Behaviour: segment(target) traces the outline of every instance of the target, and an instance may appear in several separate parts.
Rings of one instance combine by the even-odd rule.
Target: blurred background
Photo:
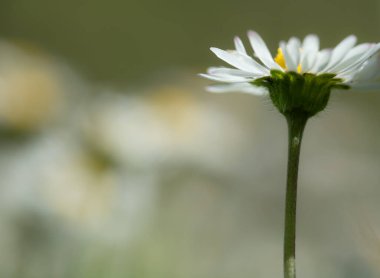
[[[1,0],[0,25],[0,277],[23,278],[181,278],[282,277],[282,245],[287,138],[285,122],[268,100],[241,94],[218,95],[206,93],[203,88],[211,83],[195,75],[212,65],[223,65],[209,50],[209,46],[231,49],[234,35],[245,37],[246,30],[254,29],[262,35],[274,53],[280,40],[317,32],[323,47],[332,47],[349,34],[356,34],[360,42],[380,40],[380,4],[379,0],[313,1],[289,0],[280,1],[174,0],[70,0],[62,1],[40,0]],[[299,276],[314,278],[374,278],[380,276],[380,92],[334,92],[328,108],[307,125],[301,160],[297,247]]]

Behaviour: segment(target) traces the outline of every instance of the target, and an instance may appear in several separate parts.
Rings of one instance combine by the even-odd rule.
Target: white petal
[[[337,74],[336,77],[342,79],[343,79],[343,83],[349,84],[347,83],[351,82],[355,82],[352,80],[354,79],[356,74],[357,74],[358,69],[354,69],[349,71],[348,71],[344,73]]]
[[[317,56],[318,56],[319,46],[319,37],[313,34],[311,34],[306,36],[304,40],[302,45],[301,60],[301,64],[302,72],[307,72],[311,70],[316,62]]]
[[[340,73],[343,74],[348,71],[352,71],[353,69],[357,69],[358,71],[362,68],[363,64],[367,62],[372,57],[377,55],[377,54],[380,50],[380,43],[379,43],[372,45],[368,51],[357,60],[355,62],[343,69],[342,70]]]
[[[215,81],[230,83],[241,82],[248,82],[254,80],[253,78],[248,78],[239,76],[227,75],[218,75],[202,74],[198,74],[201,76],[208,79]]]
[[[264,95],[268,94],[267,88],[255,86],[249,83],[234,83],[232,84],[220,84],[209,86],[206,89],[211,92],[217,93],[238,92],[247,93],[261,96]]]
[[[295,37],[293,37],[289,39],[289,41],[286,46],[288,53],[293,61],[294,64],[298,66],[298,65],[300,62],[300,51],[301,43],[299,39]]]
[[[264,65],[271,69],[276,69],[283,70],[273,59],[273,58],[268,48],[263,40],[260,36],[260,35],[253,31],[249,31],[248,33],[248,37],[252,47],[254,51],[257,56],[262,62]]]
[[[289,53],[287,46],[285,42],[281,42],[280,44],[280,48],[284,56],[285,61],[286,65],[288,71],[296,71],[298,66],[295,62],[291,55]]]
[[[311,69],[310,68],[309,72],[317,73],[323,68],[326,66],[330,58],[331,54],[331,50],[329,49],[324,49],[317,53],[315,62]]]
[[[362,44],[358,45],[351,49],[343,59],[333,67],[331,67],[330,71],[333,72],[338,72],[343,70],[350,65],[355,63],[371,48],[371,44],[365,43],[367,44]]]
[[[261,77],[261,75],[256,75],[252,73],[236,69],[234,69],[223,67],[210,67],[209,69],[208,67],[207,73],[213,75],[232,75],[244,77]]]
[[[309,34],[304,38],[302,46],[303,51],[307,52],[311,51],[312,52],[317,52],[319,49],[319,38],[318,36],[313,34]]]
[[[332,54],[329,62],[325,69],[322,70],[325,72],[327,72],[338,63],[343,59],[348,52],[355,44],[357,40],[357,39],[354,35],[350,35],[339,43],[334,49],[332,52]]]
[[[236,51],[240,52],[242,54],[248,55],[246,50],[242,41],[239,37],[235,37],[234,40],[235,47]]]
[[[251,72],[257,74],[265,75],[269,73],[269,70],[264,67],[258,63],[248,56],[247,56],[235,51],[225,51],[217,48],[211,47],[211,51],[215,53],[215,55],[224,61],[237,68],[244,71]]]
[[[355,81],[364,81],[375,80],[379,78],[380,76],[380,56],[376,55],[369,60],[365,63],[363,65],[359,72],[357,72],[354,78]]]
[[[314,65],[316,61],[318,53],[317,51],[311,51],[311,50],[307,52],[304,52],[301,62],[301,68],[302,72],[309,72],[310,70]]]

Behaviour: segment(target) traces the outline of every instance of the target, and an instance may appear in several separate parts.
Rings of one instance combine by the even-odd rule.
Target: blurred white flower
[[[168,164],[193,163],[207,165],[207,167],[219,167],[228,164],[229,158],[238,153],[242,149],[243,131],[241,124],[233,115],[229,115],[216,105],[207,104],[187,89],[173,86],[160,88],[141,96],[112,93],[105,94],[96,100],[88,116],[88,120],[85,129],[91,142],[99,148],[109,153],[124,165],[129,164],[143,168]],[[231,132],[223,133],[227,128]]]

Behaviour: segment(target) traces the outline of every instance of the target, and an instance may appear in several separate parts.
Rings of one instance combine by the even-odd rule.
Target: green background
[[[377,41],[380,33],[379,1],[375,0],[358,1],[354,0],[342,1],[321,0],[315,1],[289,0],[280,1],[206,0],[181,1],[177,0],[111,0],[107,1],[95,0],[68,0],[64,1],[44,0],[1,0],[0,19],[0,34],[5,38],[30,41],[68,60],[85,74],[94,80],[140,83],[153,74],[165,70],[177,70],[183,68],[195,68],[199,70],[215,61],[208,49],[211,45],[225,48],[232,47],[232,38],[236,35],[245,35],[246,30],[253,29],[260,32],[274,51],[277,46],[277,42],[293,35],[302,36],[308,33],[316,33],[320,35],[323,47],[331,47],[345,36],[352,33],[358,35],[360,41]]]

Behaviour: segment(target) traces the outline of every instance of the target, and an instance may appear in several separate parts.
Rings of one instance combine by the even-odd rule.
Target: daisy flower
[[[253,50],[253,56],[249,55],[240,38],[235,38],[235,50],[227,51],[216,48],[210,48],[218,57],[234,68],[216,67],[209,68],[207,74],[200,75],[212,80],[225,83],[208,87],[211,92],[220,92],[239,91],[259,95],[268,94],[276,108],[285,116],[288,126],[288,166],[287,171],[284,240],[284,278],[296,278],[295,255],[297,185],[299,161],[302,137],[308,119],[325,108],[332,89],[349,89],[353,87],[364,89],[380,88],[380,76],[379,43],[365,43],[356,45],[357,38],[351,34],[332,49],[320,49],[318,36],[312,34],[305,37],[303,41],[295,37],[290,38],[287,42],[280,42],[277,54],[273,57],[262,38],[255,32],[249,30],[248,37]]]
[[[218,57],[233,67],[212,67],[208,69],[207,74],[201,74],[204,78],[224,83],[207,87],[210,92],[226,92],[237,91],[260,95],[269,94],[275,105],[283,114],[294,107],[294,103],[279,104],[278,98],[288,95],[284,98],[296,98],[300,103],[318,102],[327,103],[330,91],[335,88],[341,89],[358,88],[380,88],[380,82],[376,82],[380,74],[380,63],[377,55],[380,49],[380,43],[364,43],[356,45],[357,39],[353,34],[342,40],[334,49],[321,49],[318,36],[311,34],[306,36],[302,41],[294,36],[287,41],[281,41],[276,55],[273,57],[261,36],[253,31],[248,31],[248,38],[253,50],[252,57],[239,37],[234,38],[235,50],[222,50],[211,46],[211,51]],[[311,116],[323,109],[322,104],[317,103],[318,109],[308,112]],[[303,96],[306,92],[307,96]]]

